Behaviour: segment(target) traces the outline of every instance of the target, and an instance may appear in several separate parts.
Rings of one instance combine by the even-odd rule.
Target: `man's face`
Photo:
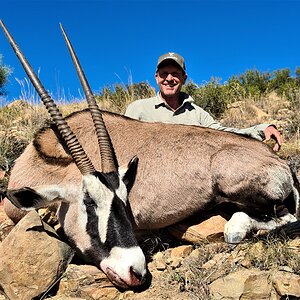
[[[180,67],[175,64],[168,64],[168,65],[160,67],[156,73],[155,76],[157,84],[163,96],[167,97],[171,97],[179,93],[183,84],[184,84],[187,77],[187,76]]]

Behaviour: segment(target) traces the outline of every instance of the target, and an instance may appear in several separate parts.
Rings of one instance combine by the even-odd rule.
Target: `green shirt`
[[[193,98],[186,94],[181,92],[180,96],[183,100],[182,104],[174,111],[162,100],[158,94],[154,97],[146,99],[137,100],[131,103],[126,109],[125,116],[135,119],[148,122],[157,122],[177,124],[195,125],[205,127],[207,127],[219,130],[232,132],[244,135],[248,135],[258,140],[262,141],[265,137],[264,132],[267,127],[272,124],[262,124],[247,128],[240,129],[222,126],[219,122],[215,121],[210,114],[195,104]]]

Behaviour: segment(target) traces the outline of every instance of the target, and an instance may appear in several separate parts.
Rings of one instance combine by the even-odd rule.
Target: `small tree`
[[[280,90],[284,85],[288,84],[291,80],[290,70],[286,68],[287,69],[276,70],[272,73],[273,77],[271,81],[270,82],[270,89],[273,90]]]
[[[3,65],[2,64],[2,57],[0,54],[0,96],[7,94],[4,88],[4,87],[7,82],[8,75],[11,73],[11,70],[7,67]]]
[[[225,110],[228,104],[232,99],[232,98],[228,96],[228,91],[226,86],[221,84],[219,78],[214,78],[212,77],[210,81],[204,85],[197,88],[197,86],[191,82],[188,83],[186,87],[186,91],[188,91],[194,99],[196,104],[204,109],[217,118],[221,116],[221,115]]]
[[[295,71],[296,78],[296,82],[298,86],[299,85],[300,87],[300,67],[297,67]]]
[[[269,72],[261,72],[257,70],[248,70],[243,74],[241,74],[238,78],[240,83],[242,87],[244,87],[247,96],[251,96],[255,98],[258,97],[262,95],[267,91],[268,85],[271,75]]]

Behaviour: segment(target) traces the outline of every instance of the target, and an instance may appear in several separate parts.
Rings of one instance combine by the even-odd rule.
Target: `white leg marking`
[[[229,221],[225,224],[224,229],[224,237],[226,242],[231,243],[238,243],[243,239],[244,239],[246,235],[251,229],[252,228],[251,219],[246,213],[241,212],[237,212],[232,215],[232,216]]]
[[[299,194],[298,190],[294,187],[293,189],[294,193],[294,197],[296,208],[296,214],[295,214],[299,219],[300,217],[300,205],[299,198]]]
[[[230,220],[225,224],[224,229],[224,237],[226,242],[231,243],[238,243],[245,238],[247,233],[254,229],[256,230],[263,229],[267,230],[271,230],[291,222],[297,221],[296,217],[290,214],[286,214],[286,215],[277,219],[273,219],[267,222],[259,221],[250,217],[244,212],[238,212],[233,214]]]

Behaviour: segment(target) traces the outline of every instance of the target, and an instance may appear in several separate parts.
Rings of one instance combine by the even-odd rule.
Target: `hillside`
[[[289,240],[284,238],[261,239],[257,236],[248,240],[234,248],[228,246],[220,237],[214,240],[199,240],[193,244],[180,241],[170,235],[170,230],[151,232],[141,240],[142,247],[147,256],[149,270],[152,275],[152,282],[146,290],[133,292],[119,291],[112,286],[99,271],[82,265],[77,260],[70,264],[64,277],[55,288],[46,293],[42,298],[63,299],[110,299],[250,299],[300,299],[300,239]],[[284,143],[278,155],[288,160],[292,168],[299,174],[300,166],[300,119],[298,111],[300,104],[300,95],[298,89],[292,98],[274,91],[265,92],[255,96],[244,93],[230,101],[223,99],[224,87],[217,85],[213,87],[206,86],[192,91],[197,102],[203,101],[201,88],[211,93],[219,94],[213,98],[220,106],[216,107],[210,106],[209,111],[214,114],[221,123],[226,126],[244,128],[260,123],[272,123],[282,132]],[[33,137],[35,131],[49,120],[45,108],[20,99],[0,109],[0,171],[1,189],[6,187],[10,172],[15,160]],[[153,88],[143,85],[125,89],[107,90],[96,97],[100,107],[123,114],[126,105],[141,95],[145,97],[153,94]],[[0,218],[0,236],[3,244],[7,235],[14,227],[1,211]],[[86,107],[84,100],[79,102],[60,105],[64,115]],[[186,88],[191,88],[191,83]]]

